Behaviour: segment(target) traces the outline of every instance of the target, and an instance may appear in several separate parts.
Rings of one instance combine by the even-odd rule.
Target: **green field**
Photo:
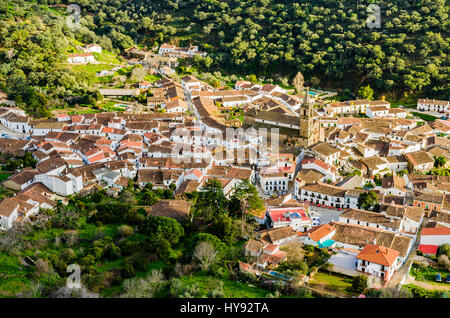
[[[98,53],[94,52],[93,55],[94,55],[96,60],[100,62],[106,63],[113,64],[117,65],[122,63],[121,59],[114,54],[104,50],[102,50],[102,53]]]
[[[147,81],[153,83],[161,79],[162,77],[159,75],[150,75],[150,74],[145,76],[144,81]]]
[[[327,272],[318,271],[308,283],[308,285],[314,288],[322,290],[329,292],[337,292],[347,294],[354,294],[351,292],[352,282],[352,278],[343,275],[326,273]]]
[[[433,121],[437,119],[439,119],[440,118],[430,115],[417,112],[411,112],[412,115],[413,113],[413,115],[418,117],[426,121]]]
[[[0,181],[3,181],[7,179],[11,176],[11,174],[1,173],[0,174]]]
[[[219,279],[224,283],[223,288],[225,298],[262,298],[267,296],[270,292],[270,291],[260,288],[254,283],[247,283],[237,282],[229,280],[223,279]],[[201,296],[206,296],[207,293],[215,287],[212,283],[214,280],[214,278],[208,275],[198,272],[198,273],[180,278],[182,282],[191,285],[195,283],[205,294]]]
[[[103,109],[110,112],[122,112],[126,110],[126,107],[124,107],[114,106],[118,103],[117,102],[109,101],[105,101],[99,104],[99,108]]]
[[[418,264],[413,264],[410,273],[416,280],[421,281],[431,282],[440,285],[444,284],[442,285],[448,284],[449,283],[445,283],[446,276],[450,274],[450,272],[442,268],[435,268],[431,266],[422,266]],[[441,282],[436,282],[436,276],[437,272],[441,274]]]
[[[415,299],[416,298],[448,298],[450,295],[449,291],[432,290],[428,290],[416,285],[412,284],[406,284],[408,285],[403,285],[402,288],[411,291]]]
[[[14,297],[18,293],[27,289],[30,285],[30,281],[26,277],[28,270],[21,265],[17,257],[10,256],[6,253],[0,253],[0,298],[5,297]]]

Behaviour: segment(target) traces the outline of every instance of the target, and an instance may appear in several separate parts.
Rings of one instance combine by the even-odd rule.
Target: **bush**
[[[447,255],[440,255],[438,259],[438,264],[444,268],[448,271],[450,271],[450,261]]]
[[[124,283],[124,293],[119,297],[130,298],[145,298],[156,297],[157,295],[162,289],[166,283],[164,279],[164,276],[160,270],[153,270],[146,278],[136,279],[138,278],[126,280]]]
[[[223,286],[223,282],[221,281],[215,281],[213,285],[215,286],[207,295],[208,298],[223,298],[224,296]]]
[[[131,226],[125,225],[121,225],[118,229],[119,234],[123,237],[128,237],[134,234],[134,230]]]
[[[191,285],[185,286],[182,281],[178,279],[172,279],[169,291],[171,296],[174,297],[188,298],[199,297],[200,295],[200,290],[199,286],[195,283]]]
[[[132,264],[128,262],[129,263],[125,263],[122,268],[122,271],[121,271],[124,278],[131,278],[135,276],[135,270]]]
[[[437,256],[445,255],[450,258],[450,244],[442,244],[439,248],[437,252]]]
[[[357,293],[362,293],[367,287],[367,276],[361,275],[359,275],[352,278],[352,290]]]
[[[130,258],[129,261],[137,271],[145,271],[147,267],[148,261],[147,263],[147,259],[145,255],[141,253],[135,253],[137,254],[133,254]]]
[[[140,251],[142,249],[140,243],[141,242],[126,240],[120,243],[120,248],[122,252],[123,255],[131,255],[136,252]]]
[[[306,298],[312,295],[312,293],[310,289],[304,287],[300,287],[298,290],[297,295],[298,298]]]

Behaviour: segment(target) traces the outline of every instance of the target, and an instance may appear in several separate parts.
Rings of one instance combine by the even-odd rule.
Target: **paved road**
[[[450,286],[448,283],[447,286],[444,282],[444,284],[421,281],[418,281],[414,279],[415,278],[410,275],[409,274],[404,283],[405,284],[413,284],[428,290],[439,290],[450,291]]]
[[[428,115],[434,116],[439,118],[444,116],[447,114],[443,113],[436,112],[430,111],[421,111],[415,108],[401,108],[408,112],[416,112]],[[411,115],[413,115],[412,113]]]
[[[420,239],[422,231],[429,219],[424,218],[420,228],[416,237],[416,240],[405,262],[401,268],[396,272],[394,274],[392,278],[386,285],[386,287],[393,287],[400,288],[403,283],[404,285],[409,275],[409,272],[413,262],[417,250],[420,243]]]

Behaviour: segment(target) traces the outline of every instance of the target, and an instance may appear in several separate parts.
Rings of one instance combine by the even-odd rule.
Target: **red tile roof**
[[[424,228],[421,235],[450,235],[450,228],[442,227],[437,227],[433,228]]]
[[[439,247],[438,245],[425,245],[421,244],[420,246],[419,244],[418,250],[425,254],[436,254],[437,251]]]
[[[357,259],[361,259],[378,264],[388,266],[392,266],[397,258],[399,254],[399,252],[395,250],[379,245],[374,245],[370,244],[365,246],[363,250],[357,255]]]

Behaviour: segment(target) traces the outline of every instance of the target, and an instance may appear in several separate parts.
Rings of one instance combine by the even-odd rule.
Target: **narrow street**
[[[407,281],[409,276],[409,272],[413,262],[414,257],[416,254],[420,241],[421,234],[423,229],[427,223],[429,219],[424,218],[420,228],[417,235],[416,240],[405,262],[401,268],[396,272],[394,274],[392,278],[386,285],[386,287],[392,287],[399,288]]]

